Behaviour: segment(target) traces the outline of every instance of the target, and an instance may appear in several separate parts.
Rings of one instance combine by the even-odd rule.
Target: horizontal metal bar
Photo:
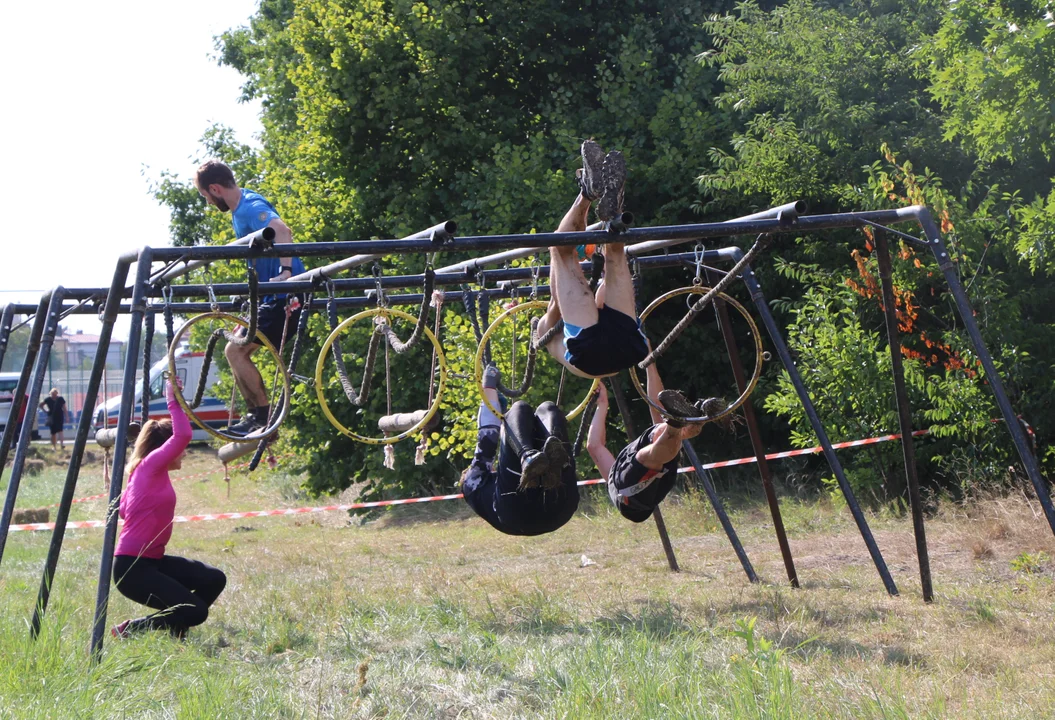
[[[336,273],[364,265],[382,258],[381,254],[359,254],[320,268],[311,269],[290,278],[291,281],[308,280],[321,277],[332,278]],[[438,247],[450,242],[457,228],[457,224],[453,221],[448,220],[427,229],[411,235],[403,239],[417,239],[428,238],[432,244]]]
[[[857,226],[863,219],[885,224],[903,222],[915,219],[919,206],[906,208],[852,213],[829,214],[799,217],[791,224],[779,218],[627,229],[619,238],[628,245],[637,242],[668,240],[673,244],[701,239],[749,234],[811,233],[818,230]],[[442,245],[442,251],[453,252],[525,247],[573,246],[581,244],[604,244],[612,241],[612,235],[605,231],[582,231],[584,232],[519,234],[462,237]],[[389,254],[438,251],[429,238],[404,240],[378,240],[314,243],[297,243],[296,257],[316,257],[354,252],[358,254]],[[271,248],[261,250],[230,245],[221,247],[203,246],[191,248],[152,248],[156,259],[164,261],[182,257],[193,260],[243,259],[254,257],[278,257],[288,250]]]

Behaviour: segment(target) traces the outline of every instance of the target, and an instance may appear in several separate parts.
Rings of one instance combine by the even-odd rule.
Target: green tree
[[[691,180],[703,170],[706,151],[726,130],[724,115],[711,109],[716,74],[693,60],[705,47],[704,12],[723,9],[682,1],[659,4],[633,0],[604,4],[545,1],[377,2],[373,0],[264,0],[249,27],[225,33],[220,42],[221,59],[245,75],[245,96],[263,99],[263,151],[254,156],[217,129],[206,137],[209,154],[246,162],[235,174],[274,201],[298,242],[403,236],[449,218],[458,221],[460,234],[522,232],[553,229],[577,191],[573,176],[581,140],[592,135],[606,147],[624,150],[631,170],[626,205],[649,225],[690,220],[698,192]],[[399,445],[398,474],[382,471],[379,451],[336,437],[307,387],[296,390],[289,441],[305,458],[315,488],[322,491],[370,480],[373,495],[450,484],[474,440],[475,389],[456,378],[466,389],[453,395],[425,468],[411,465],[412,445]],[[173,236],[180,244],[231,240],[224,218],[204,213],[191,188],[166,174],[158,185],[158,198],[173,210]],[[417,350],[400,373],[396,402],[418,404],[427,398],[429,353]],[[470,373],[475,344],[455,322],[458,310],[446,307],[450,360],[464,375]],[[422,257],[385,258],[384,272],[422,272]],[[327,331],[322,317],[311,322],[311,346],[318,348]],[[559,374],[541,373],[540,390],[556,395]],[[379,392],[363,415],[383,413],[385,397]],[[344,340],[347,349],[366,347],[364,331]],[[341,393],[333,386],[326,389],[335,405]],[[694,370],[685,359],[682,372]]]
[[[1055,104],[1055,16],[1049,3],[1041,0],[1003,1],[960,0],[951,4],[923,57],[931,77],[930,93],[941,104],[946,137],[959,140],[975,152],[990,178],[1003,184],[1011,214],[1019,223],[1015,248],[1034,270],[1052,271],[1051,235],[1055,230],[1055,193],[1052,189],[1055,176]]]

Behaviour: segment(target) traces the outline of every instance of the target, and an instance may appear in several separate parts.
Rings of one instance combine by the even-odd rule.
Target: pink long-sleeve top
[[[133,471],[120,501],[119,514],[124,523],[114,554],[160,559],[171,536],[177,496],[168,473],[169,465],[187,448],[192,436],[191,426],[182,408],[169,390],[167,394],[167,403],[173,426],[173,434],[163,445],[147,455]]]

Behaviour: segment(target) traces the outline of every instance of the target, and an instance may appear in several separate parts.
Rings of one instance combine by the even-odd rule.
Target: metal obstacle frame
[[[892,233],[931,251],[948,285],[1026,472],[1032,482],[1050,527],[1055,534],[1055,512],[1048,488],[973,315],[973,311],[930,211],[922,206],[853,213],[803,215],[804,206],[794,203],[731,221],[627,229],[624,222],[582,232],[517,234],[455,238],[453,223],[447,222],[403,239],[296,244],[297,257],[352,256],[321,269],[310,271],[283,285],[284,292],[306,292],[326,273],[355,268],[389,254],[503,251],[438,270],[438,286],[474,281],[488,263],[526,256],[552,246],[612,243],[614,230],[641,267],[661,261],[639,256],[648,251],[709,238],[765,234],[806,234],[831,228],[875,228],[884,294],[892,293],[885,233]],[[144,318],[158,309],[147,305],[148,298],[161,297],[164,283],[210,261],[282,256],[281,249],[270,246],[266,229],[228,245],[181,248],[144,248],[120,256],[109,290],[56,288],[44,294],[37,305],[7,305],[0,314],[0,360],[6,350],[14,313],[34,313],[27,354],[12,403],[11,417],[17,417],[27,389],[32,388],[30,397],[38,397],[59,319],[64,313],[97,312],[88,302],[102,303],[100,339],[86,394],[85,407],[94,407],[116,315],[131,315],[127,358],[137,358]],[[768,305],[750,264],[740,275],[801,401],[887,591],[892,595],[899,594]],[[892,301],[885,302],[903,449],[924,599],[933,599],[907,400]],[[31,628],[36,637],[48,600],[93,413],[81,413]],[[116,509],[124,481],[118,475],[111,483],[91,644],[93,658],[101,654],[117,525]],[[35,415],[28,412],[21,428],[9,421],[0,444],[0,467],[5,462],[17,428],[19,433],[8,491],[0,521],[0,561],[2,556]],[[123,467],[128,444],[126,435],[133,404],[136,362],[126,362],[113,458],[113,467]],[[757,434],[757,428],[749,421],[749,428],[791,584],[798,584]],[[736,262],[744,256],[738,247],[705,251],[703,262]],[[374,288],[373,278],[334,279],[337,290]],[[915,221],[922,227],[925,240],[890,229],[886,225]],[[419,285],[421,276],[392,276],[382,279],[383,288]],[[170,303],[173,312],[200,312],[212,309],[212,303]],[[202,296],[208,286],[172,286],[173,297]],[[483,271],[488,279],[523,279],[519,269]],[[340,308],[363,307],[377,302],[370,297],[338,299]],[[247,283],[214,285],[214,292],[246,292]],[[391,304],[421,302],[420,294],[388,297]],[[132,263],[138,265],[132,287],[125,286]],[[152,272],[153,262],[166,262],[164,270]],[[673,568],[677,568],[668,542],[664,543]],[[65,308],[65,300],[81,300],[78,306]],[[754,572],[738,550],[750,579]],[[219,304],[222,309],[233,309],[233,303]],[[730,346],[730,359],[738,357]],[[705,474],[696,469],[706,486]]]

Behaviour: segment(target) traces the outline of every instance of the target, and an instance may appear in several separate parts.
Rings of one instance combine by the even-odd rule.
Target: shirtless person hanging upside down
[[[610,243],[603,246],[605,264],[604,277],[594,297],[583,272],[574,246],[550,247],[551,272],[550,276],[551,298],[548,310],[538,324],[537,335],[541,338],[563,319],[563,333],[558,333],[545,345],[551,355],[574,374],[584,377],[602,377],[612,375],[639,362],[646,357],[648,350],[636,313],[634,292],[623,243]],[[583,168],[578,174],[581,191],[555,232],[585,231],[590,204],[597,201],[597,215],[604,222],[621,215],[626,171],[625,160],[619,151],[606,154],[595,141],[588,140],[582,144]]]

